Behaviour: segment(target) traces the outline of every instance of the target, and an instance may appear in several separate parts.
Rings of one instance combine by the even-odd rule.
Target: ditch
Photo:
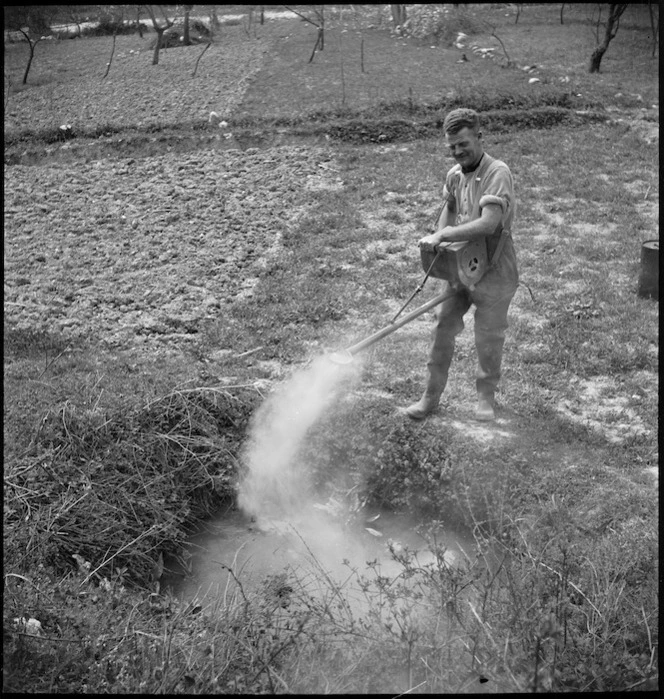
[[[190,554],[186,562],[166,561],[171,570],[163,576],[163,588],[186,603],[196,603],[212,607],[240,586],[245,593],[254,592],[269,579],[282,579],[292,586],[303,585],[314,595],[326,595],[331,585],[344,592],[345,599],[355,606],[357,614],[366,611],[360,580],[379,575],[394,580],[404,573],[404,565],[398,558],[404,554],[414,559],[419,568],[438,566],[437,552],[446,566],[457,567],[471,559],[475,544],[468,532],[435,526],[426,531],[409,515],[375,510],[371,516],[354,522],[344,522],[326,510],[326,505],[314,505],[295,518],[260,522],[236,509],[227,509],[203,525],[189,541]]]

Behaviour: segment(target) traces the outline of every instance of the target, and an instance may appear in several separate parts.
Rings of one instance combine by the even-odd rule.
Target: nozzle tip
[[[328,359],[332,362],[336,364],[343,365],[347,365],[353,362],[354,356],[347,350],[342,350],[340,351],[334,352],[327,355]]]

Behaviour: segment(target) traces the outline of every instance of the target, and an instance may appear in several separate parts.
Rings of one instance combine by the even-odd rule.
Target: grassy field
[[[559,5],[525,6],[516,25],[513,5],[471,5],[464,15],[452,15],[438,39],[395,38],[375,6],[359,17],[329,9],[324,50],[309,62],[316,30],[301,20],[225,26],[191,78],[200,47],[164,51],[160,67],[149,66],[148,38],[121,37],[113,71],[101,81],[111,37],[38,44],[31,80],[19,85],[27,50],[22,44],[6,45],[5,120],[4,527],[4,687],[6,691],[125,693],[305,693],[575,691],[655,690],[658,686],[658,302],[637,295],[641,244],[659,236],[658,56],[652,58],[646,5],[629,8],[596,76],[585,71],[595,41],[589,6],[571,4],[561,26]],[[496,424],[482,427],[472,420],[475,363],[472,313],[459,340],[442,414],[415,425],[396,411],[420,394],[431,319],[425,315],[372,348],[365,356],[361,382],[314,427],[301,454],[323,495],[355,494],[371,504],[466,528],[477,538],[476,558],[453,570],[432,542],[437,563],[425,566],[401,553],[401,579],[362,579],[369,612],[359,619],[342,603],[343,590],[323,575],[317,580],[287,579],[291,604],[283,605],[284,580],[266,579],[262,589],[246,592],[240,583],[212,607],[181,603],[160,586],[164,565],[186,556],[186,541],[194,527],[233,500],[250,416],[268,393],[327,349],[347,346],[386,324],[423,277],[415,243],[432,223],[449,161],[441,145],[439,123],[449,107],[473,106],[484,114],[486,150],[511,165],[519,204],[514,235],[522,282],[512,306]],[[450,42],[458,28],[479,46],[507,50],[512,66],[461,54]],[[103,254],[117,272],[82,284],[96,293],[90,308],[81,301],[81,266]],[[222,299],[199,316],[172,306],[195,286]],[[161,330],[128,323],[149,302]],[[101,182],[109,201],[82,207],[81,198]],[[140,222],[127,234],[118,219],[140,207]],[[172,259],[178,237],[197,267]],[[207,124],[210,109],[227,119],[225,130]],[[183,198],[177,177],[199,192],[195,201]],[[152,208],[134,193],[143,187],[157,199]],[[62,123],[72,123],[74,138],[58,141]],[[129,292],[121,267],[138,270]],[[71,250],[58,259],[54,245]]]

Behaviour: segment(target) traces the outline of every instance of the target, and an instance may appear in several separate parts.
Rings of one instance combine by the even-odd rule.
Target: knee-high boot
[[[480,330],[476,334],[476,345],[478,356],[478,370],[476,382],[478,397],[478,403],[476,411],[476,419],[483,421],[492,421],[495,417],[495,403],[494,396],[501,374],[501,364],[504,339],[504,330],[500,329],[489,332]]]
[[[406,414],[411,418],[417,420],[421,420],[433,412],[438,408],[441,396],[446,386],[448,375],[448,369],[435,364],[429,364],[428,367],[429,374],[424,393],[418,402],[406,408]]]
[[[439,404],[441,396],[447,384],[448,374],[455,348],[455,337],[464,329],[463,316],[470,306],[470,300],[467,293],[461,290],[454,296],[442,303],[436,314],[436,325],[433,331],[433,341],[427,365],[429,375],[424,393],[418,402],[406,408],[406,414],[413,419],[420,420],[436,410]],[[451,288],[448,283],[448,293]]]

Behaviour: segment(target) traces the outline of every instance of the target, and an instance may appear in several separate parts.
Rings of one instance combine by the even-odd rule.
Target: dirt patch
[[[634,132],[640,138],[650,145],[654,145],[659,143],[659,105],[652,105],[650,108],[644,107],[638,109],[626,110],[611,106],[607,110],[612,116],[612,121],[617,124],[622,124]]]
[[[74,132],[100,125],[140,127],[150,125],[161,127],[195,121],[205,122],[211,110],[227,116],[241,100],[251,79],[264,64],[268,40],[245,41],[240,33],[228,33],[223,39],[213,44],[201,60],[195,78],[191,75],[201,51],[199,45],[162,51],[159,65],[152,66],[148,38],[142,39],[136,36],[118,36],[111,70],[106,78],[102,80],[110,54],[110,39],[105,37],[77,41],[43,42],[36,51],[40,54],[31,71],[28,85],[14,88],[9,96],[4,116],[5,134],[11,135],[25,130],[58,129],[61,125],[70,124]],[[17,87],[27,51],[26,44],[6,45],[6,69],[12,77],[12,84]],[[95,60],[90,59],[92,44],[96,45]]]
[[[621,443],[631,437],[649,435],[650,431],[645,425],[634,409],[630,407],[630,401],[641,401],[641,395],[625,396],[617,380],[607,377],[600,377],[590,380],[586,380],[573,376],[570,380],[570,389],[575,397],[562,399],[557,406],[557,411],[568,419],[602,433],[610,443]]]
[[[319,186],[338,187],[333,170],[326,169],[334,159],[326,148],[285,147],[267,150],[211,152],[201,150],[183,154],[164,153],[159,164],[134,158],[39,167],[16,166],[5,169],[5,322],[11,327],[61,331],[68,336],[89,335],[112,347],[163,348],[189,344],[207,321],[223,318],[224,306],[252,292],[257,276],[277,251],[281,235],[305,207],[300,193],[314,182]]]

